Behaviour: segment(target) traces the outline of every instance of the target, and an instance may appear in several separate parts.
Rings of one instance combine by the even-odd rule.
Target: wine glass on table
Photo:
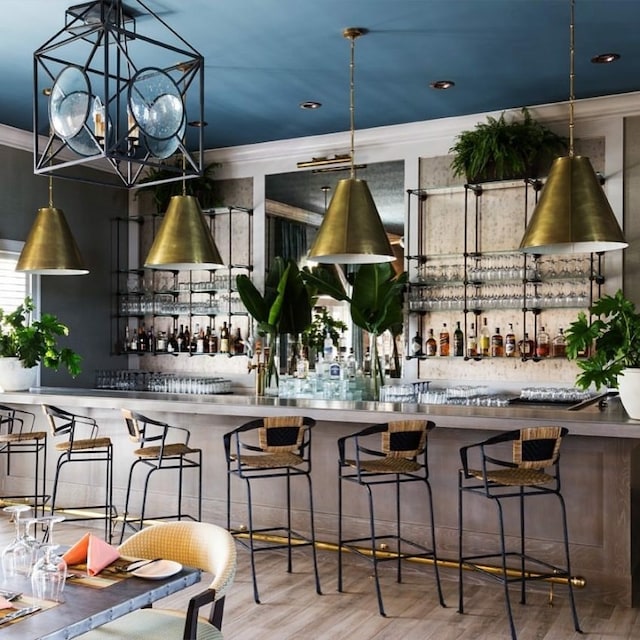
[[[5,507],[3,511],[12,514],[13,521],[15,525],[15,538],[3,549],[1,558],[4,578],[6,580],[20,574],[27,575],[31,569],[33,558],[33,547],[25,532],[25,526],[21,516],[32,508],[28,505],[25,504],[21,505],[13,505]]]
[[[34,596],[39,600],[47,600],[57,602],[63,602],[62,594],[67,576],[67,564],[63,557],[58,553],[58,547],[53,538],[54,525],[64,520],[64,516],[46,516],[38,519],[39,523],[44,523],[47,529],[46,534],[46,541],[43,546],[43,555],[36,562],[33,568],[31,579]]]

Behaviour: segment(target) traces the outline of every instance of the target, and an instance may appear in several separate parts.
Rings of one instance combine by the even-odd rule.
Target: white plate
[[[182,570],[182,565],[178,562],[167,560],[160,560],[158,561],[131,572],[134,576],[147,579],[155,580],[159,580],[167,578],[177,573]]]

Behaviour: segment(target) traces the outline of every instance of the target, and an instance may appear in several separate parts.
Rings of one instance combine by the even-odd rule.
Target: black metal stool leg
[[[255,559],[254,536],[252,508],[252,498],[250,482],[249,478],[245,478],[247,486],[247,498],[248,514],[249,536],[250,560],[252,575],[254,599],[257,604],[260,604],[256,572]]]
[[[395,507],[396,515],[396,529],[397,551],[397,582],[401,584],[402,578],[402,564],[401,555],[402,551],[401,544],[402,546],[400,523],[400,488],[399,475],[396,475],[395,480],[395,487],[396,503]]]
[[[371,544],[371,548],[374,570],[374,575],[379,611],[381,616],[386,617],[384,609],[379,577],[378,565],[377,548],[375,528],[375,522],[373,498],[371,487],[365,484],[368,494],[370,524]]]
[[[435,521],[433,507],[433,499],[431,486],[429,480],[424,480],[427,487],[428,497],[428,504],[430,516],[431,534],[431,540],[433,555],[433,560],[434,572],[440,605],[446,607],[442,591],[436,546]]]
[[[517,640],[517,636],[513,616],[509,592],[509,586],[507,569],[506,546],[504,528],[504,522],[502,505],[499,499],[494,497],[495,502],[498,510],[500,537],[501,552],[505,601],[509,622],[512,640]]]
[[[519,505],[520,535],[520,560],[521,582],[521,593],[520,604],[526,604],[526,590],[525,567],[525,556],[526,552],[525,543],[525,520],[524,497],[524,487],[520,487]]]
[[[343,577],[342,573],[343,567],[342,557],[343,551],[342,545],[343,541],[343,525],[342,521],[343,513],[343,484],[342,469],[339,463],[338,470],[338,577],[337,592],[343,592]]]
[[[463,478],[463,472],[459,470],[458,477],[458,594],[459,598],[458,605],[458,613],[463,614],[464,612],[463,595],[463,496],[464,492],[462,488]]]
[[[287,522],[287,570],[290,574],[292,571],[292,537],[291,506],[291,475],[289,470],[287,470],[286,479],[286,500]]]
[[[565,503],[563,496],[558,493],[557,495],[560,502],[563,530],[566,568],[569,594],[573,620],[576,632],[583,633],[580,626],[575,603],[575,598],[572,580],[568,534],[568,530]]]
[[[313,500],[312,482],[309,474],[304,474],[306,475],[309,493],[310,516],[311,538],[312,556],[315,576],[316,590],[317,594],[321,595],[322,594],[319,576],[318,565],[316,541],[315,530],[314,505]]]

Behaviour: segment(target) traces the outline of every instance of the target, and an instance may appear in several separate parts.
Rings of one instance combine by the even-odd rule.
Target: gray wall
[[[94,383],[94,369],[125,366],[123,361],[110,355],[112,350],[110,331],[111,299],[110,247],[111,241],[111,217],[127,214],[128,193],[125,189],[108,188],[76,181],[56,179],[53,183],[54,205],[63,210],[90,273],[84,276],[41,276],[42,311],[54,314],[71,329],[66,344],[83,356],[83,373],[74,380],[65,372],[53,372],[42,368],[42,386],[69,386],[92,387]],[[0,238],[24,241],[35,218],[37,209],[48,205],[48,178],[33,174],[33,154],[0,145]]]

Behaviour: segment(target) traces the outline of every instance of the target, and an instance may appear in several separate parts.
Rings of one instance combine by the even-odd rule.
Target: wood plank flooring
[[[248,552],[239,545],[237,577],[227,597],[223,627],[225,640],[384,640],[510,640],[501,585],[492,582],[465,580],[465,615],[457,613],[457,572],[446,568],[441,571],[446,608],[439,606],[431,567],[407,565],[402,584],[397,584],[389,566],[383,570],[382,586],[387,618],[379,616],[370,565],[358,558],[345,555],[344,593],[337,593],[336,552],[319,551],[323,595],[316,595],[309,549],[294,552],[294,573],[287,574],[284,554],[280,552],[265,552],[258,556],[258,581],[262,604],[254,604]],[[592,603],[581,590],[576,590],[578,613],[584,634],[580,635],[574,631],[565,587],[555,587],[554,606],[549,606],[547,593],[531,593],[525,606],[519,604],[517,594],[512,600],[519,640],[630,640],[640,638],[640,610]],[[57,542],[68,544],[75,542],[86,530],[85,524],[61,523],[56,529]],[[201,590],[209,578],[204,574],[202,583],[164,600],[156,606],[184,609],[191,594]],[[13,527],[0,511],[0,549],[12,538]]]

